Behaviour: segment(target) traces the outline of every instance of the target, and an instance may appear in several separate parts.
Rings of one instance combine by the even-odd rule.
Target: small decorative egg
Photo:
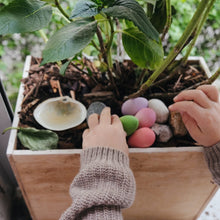
[[[141,128],[140,128],[133,133],[129,138],[128,141],[128,145],[132,147],[143,148],[150,147],[155,141],[156,137],[154,131],[152,129],[145,127]]]
[[[120,117],[120,119],[122,123],[124,130],[127,134],[127,136],[131,135],[133,133],[137,130],[139,123],[138,119],[135,117],[130,115],[127,115]]]
[[[161,100],[157,99],[153,99],[149,100],[149,102],[148,107],[154,110],[156,114],[156,122],[159,123],[165,123],[168,119],[169,115],[169,111],[167,107]]]
[[[148,106],[148,100],[146,98],[142,97],[137,97],[139,98],[129,99],[123,103],[122,108],[121,106],[121,111],[123,115],[135,115],[140,109],[145,108]]]
[[[149,108],[143,108],[137,112],[135,116],[139,121],[139,128],[142,127],[152,127],[154,124],[156,120],[156,114],[153,109]]]
[[[103,103],[101,102],[94,102],[91,104],[90,105],[87,111],[87,121],[88,123],[88,119],[90,115],[94,113],[99,114],[101,114],[102,110],[107,106]]]
[[[173,136],[171,129],[168,125],[163,124],[159,124],[155,123],[152,127],[151,129],[155,132],[157,137],[156,138],[158,142],[160,142],[165,143],[169,141]]]

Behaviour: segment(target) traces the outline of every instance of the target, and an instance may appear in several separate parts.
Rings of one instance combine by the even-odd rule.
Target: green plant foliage
[[[84,19],[78,20],[67,25],[62,28],[55,33],[49,40],[43,52],[43,58],[42,65],[49,62],[52,62],[65,59],[74,56],[87,46],[92,39],[96,31],[97,27],[97,22],[91,19],[86,18],[88,19]]]
[[[65,75],[65,72],[67,68],[71,62],[71,60],[66,62],[61,66],[60,71],[61,76],[62,75]]]
[[[160,65],[163,60],[163,48],[161,43],[157,43],[157,42],[150,39],[144,34],[135,27],[134,28],[130,28],[123,31],[122,40],[123,38],[123,44],[126,51],[129,56],[130,56],[134,63],[143,68],[147,67],[152,70],[156,69],[156,67]]]
[[[116,0],[108,7],[110,8],[104,8],[102,11],[109,16],[125,19],[132,21],[143,33],[151,39],[156,41],[159,42],[159,35],[158,33],[149,20],[146,15],[146,14],[143,9],[139,4],[139,3],[134,0]]]
[[[162,33],[165,26],[167,17],[166,8],[166,0],[159,0],[158,2],[157,0],[156,6],[154,10],[154,14],[153,12],[151,19],[150,20],[153,25],[157,30],[160,33]]]
[[[80,18],[85,17],[90,17],[94,16],[99,13],[99,4],[98,6],[95,2],[86,0],[82,0],[77,2],[73,11],[70,18],[72,19],[73,18],[82,17]]]
[[[28,148],[33,151],[44,150],[56,149],[57,148],[58,140],[58,136],[56,133],[49,130],[40,130],[33,128],[27,127],[29,128],[17,128],[11,127],[6,129],[3,131],[3,135],[7,130],[12,129],[18,129],[18,133],[17,135],[19,139],[23,146]]]
[[[9,4],[1,9],[0,14],[0,34],[6,34],[19,33],[35,31],[40,29],[48,25],[48,24],[51,19],[52,14],[52,10],[51,6],[47,5],[43,2],[38,0],[15,0]]]

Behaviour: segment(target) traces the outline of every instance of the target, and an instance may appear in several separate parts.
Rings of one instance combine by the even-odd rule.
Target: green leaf
[[[159,42],[160,38],[159,39],[159,34],[155,28],[153,26],[147,17],[143,9],[139,4],[139,3],[134,0],[115,0],[110,6],[109,4],[109,8],[105,8],[102,10],[106,15],[110,16],[129,20],[133,22],[145,35],[151,39],[156,41]]]
[[[61,76],[62,75],[65,75],[65,72],[67,68],[71,62],[71,60],[66,62],[61,66],[60,71]]]
[[[19,131],[17,135],[19,139],[23,146],[29,148],[29,149],[34,151],[39,150],[46,150],[55,149],[57,148],[58,138],[57,134],[49,130],[40,130],[33,128],[19,128]]]
[[[163,60],[164,54],[162,44],[150,39],[150,38],[146,37],[146,35],[141,32],[138,28],[134,27],[135,28],[130,28],[123,31],[122,39],[125,50],[134,63],[143,68],[148,68],[152,70],[156,69],[161,63]]]
[[[48,5],[44,2],[37,0],[15,0],[8,5],[2,8],[0,12],[0,35],[3,34],[1,35],[16,33],[30,32],[34,31],[39,30],[48,25],[48,24],[51,19],[52,13],[52,9],[50,5]]]
[[[75,56],[78,53],[88,45],[92,39],[97,29],[97,22],[91,19],[82,19],[71,23],[65,26],[59,30],[51,37],[47,43],[43,52],[43,58],[42,65],[49,62],[53,62],[65,59],[71,57]]]
[[[150,20],[151,22],[160,34],[161,33],[162,33],[166,23],[167,19],[166,4],[166,0],[160,0],[158,1],[157,2],[156,7],[152,16]]]
[[[73,11],[70,18],[72,19],[73,18],[82,17],[80,18],[85,17],[90,17],[94,16],[99,13],[98,7],[99,7],[95,2],[87,0],[81,0],[77,2]]]

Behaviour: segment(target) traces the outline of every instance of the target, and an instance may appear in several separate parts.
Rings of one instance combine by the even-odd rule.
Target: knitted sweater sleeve
[[[134,176],[129,166],[129,159],[127,155],[117,150],[109,148],[97,147],[83,150],[81,154],[81,167],[79,172],[73,181],[70,187],[70,194],[73,200],[72,204],[61,216],[60,220],[85,220],[89,219],[94,220],[119,220],[123,219],[121,209],[130,207],[134,201],[136,188]]]
[[[211,147],[204,147],[205,158],[207,162],[209,168],[212,174],[214,180],[219,186],[220,184],[220,142],[215,145]]]

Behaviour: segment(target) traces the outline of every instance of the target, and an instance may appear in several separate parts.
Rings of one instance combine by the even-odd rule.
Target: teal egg
[[[122,123],[124,130],[127,134],[127,136],[128,136],[135,132],[137,129],[139,125],[139,122],[137,118],[131,115],[127,115],[120,117],[120,119]]]

